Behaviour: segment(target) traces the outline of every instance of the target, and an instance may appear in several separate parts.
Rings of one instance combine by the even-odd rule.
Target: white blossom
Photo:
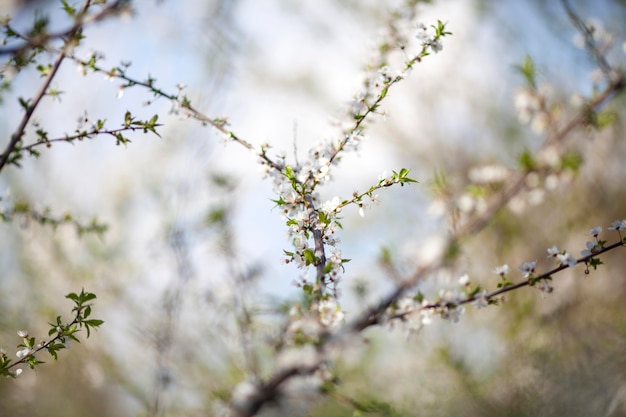
[[[509,268],[508,264],[505,264],[494,268],[493,271],[494,273],[498,275],[503,276],[507,275],[509,272]]]
[[[335,300],[330,299],[320,301],[318,308],[319,315],[321,323],[326,326],[331,327],[335,327],[340,324],[344,317],[344,314],[341,310],[339,305]]]
[[[626,230],[626,220],[617,220],[612,222],[611,226],[608,227],[607,230]]]
[[[560,265],[564,265],[570,267],[575,267],[577,264],[577,260],[566,251],[565,252],[561,254],[557,254],[557,259]]]
[[[536,261],[530,261],[528,262],[524,262],[519,268],[522,273],[523,277],[524,278],[529,278],[534,272],[534,270],[536,265]]]

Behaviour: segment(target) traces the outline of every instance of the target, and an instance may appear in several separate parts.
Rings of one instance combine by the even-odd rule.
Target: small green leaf
[[[583,158],[581,154],[575,151],[571,151],[566,153],[561,157],[560,166],[561,170],[567,170],[576,173],[578,172],[583,162]]]
[[[89,326],[93,327],[97,327],[101,326],[104,322],[103,320],[93,319],[89,319],[91,320],[87,320],[83,321],[83,323]]]
[[[19,97],[18,100],[22,108],[27,111],[29,109],[30,103],[30,99],[25,99],[21,97]]]
[[[534,89],[536,88],[536,68],[534,63],[532,59],[529,55],[526,55],[522,64],[516,67],[525,79],[529,86]]]
[[[533,154],[527,149],[525,149],[519,157],[519,163],[522,169],[526,171],[532,171],[536,169],[536,162]]]
[[[312,264],[316,264],[317,260],[317,258],[315,255],[314,251],[310,249],[305,249],[303,253],[305,259],[305,263],[307,266]]]
[[[88,293],[81,292],[81,299],[82,303],[83,303],[96,299],[97,297],[95,294],[87,292]]]
[[[62,0],[62,7],[65,12],[71,17],[74,17],[76,13],[76,10],[74,6],[70,6],[67,2],[67,0]]]
[[[73,293],[69,293],[64,297],[70,299],[78,303],[79,301],[79,296],[77,294]]]

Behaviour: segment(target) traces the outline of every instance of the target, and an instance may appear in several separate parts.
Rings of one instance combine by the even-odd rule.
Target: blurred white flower
[[[509,268],[508,264],[503,264],[505,265],[498,266],[494,268],[493,272],[498,275],[503,276],[507,275],[509,272]]]
[[[529,262],[524,262],[518,269],[522,272],[523,278],[528,278],[534,273],[537,261],[527,261]]]

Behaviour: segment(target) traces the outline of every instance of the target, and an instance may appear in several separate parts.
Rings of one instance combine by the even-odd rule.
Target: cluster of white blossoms
[[[420,293],[414,296],[405,296],[388,308],[386,312],[386,321],[392,325],[398,320],[405,324],[410,331],[418,330],[424,325],[430,324],[434,316],[456,323],[465,311],[464,305],[470,303],[477,309],[483,308],[491,304],[497,304],[497,296],[502,301],[501,294],[506,291],[506,287],[515,285],[507,277],[510,271],[508,263],[493,268],[493,273],[500,276],[499,290],[489,293],[486,289],[471,284],[468,274],[460,276],[457,287],[439,290],[438,298],[429,301]],[[593,256],[603,249],[606,242],[598,238],[603,229],[598,226],[589,231],[588,235],[592,236],[593,240],[586,242],[586,248],[580,252],[584,259],[577,259],[566,250],[560,250],[556,244],[547,249],[548,254],[547,258],[555,259],[558,269],[550,273],[557,272],[564,268],[573,267],[582,262],[593,265]],[[542,297],[546,294],[552,293],[554,289],[550,284],[552,278],[549,273],[536,275],[537,260],[523,262],[518,268],[522,277],[526,281],[521,283],[532,286],[542,291]],[[618,231],[626,230],[626,220],[616,220],[606,229]],[[620,233],[620,242],[624,242]]]
[[[350,121],[341,124],[338,134],[332,138],[322,141],[310,149],[306,159],[289,165],[284,155],[279,155],[272,159],[267,156],[269,145],[263,144],[259,150],[253,150],[266,175],[271,181],[273,190],[278,197],[275,201],[279,207],[288,227],[288,236],[293,245],[294,251],[285,251],[287,263],[293,262],[307,274],[309,267],[323,265],[326,280],[336,282],[342,269],[341,251],[337,246],[339,239],[336,234],[340,225],[336,218],[345,204],[356,203],[359,207],[359,214],[364,215],[363,209],[368,205],[362,199],[342,200],[338,197],[321,203],[317,188],[329,181],[332,169],[340,160],[341,154],[357,149],[363,138],[362,120],[375,111],[378,104],[385,97],[387,89],[405,75],[405,70],[393,72],[385,66],[375,71],[378,82],[369,83],[356,101],[358,105],[350,109]],[[405,64],[407,68],[423,56],[428,48],[436,52],[442,50],[441,37],[445,35],[444,25],[438,21],[438,27],[433,26],[429,28],[422,24],[417,25],[418,32],[416,36],[421,43],[422,51]],[[372,200],[376,197],[369,195]]]
[[[548,258],[555,258],[558,265],[564,265],[569,267],[573,267],[577,265],[577,260],[568,252],[564,250],[559,250],[557,245],[553,245],[553,246],[547,249],[548,254]]]
[[[364,121],[374,114],[383,114],[378,108],[390,87],[404,78],[415,63],[420,61],[429,51],[438,52],[442,49],[441,38],[447,34],[444,23],[438,22],[437,26],[428,27],[418,23],[416,37],[420,43],[420,49],[413,55],[405,56],[407,60],[400,70],[392,70],[387,64],[374,69],[364,83],[364,89],[349,106],[347,119],[336,123],[330,138],[322,140],[310,149],[304,159],[289,164],[283,152],[270,157],[268,153],[269,145],[264,143],[259,149],[251,149],[258,160],[264,174],[271,182],[273,191],[278,197],[274,200],[287,226],[287,234],[293,248],[284,251],[286,263],[293,263],[303,271],[295,282],[314,299],[304,312],[301,305],[293,310],[288,330],[288,341],[294,344],[315,343],[321,333],[337,328],[344,319],[344,315],[337,300],[339,296],[338,286],[345,261],[339,246],[338,230],[341,226],[338,217],[345,205],[353,204],[357,206],[360,215],[364,216],[364,210],[377,201],[375,190],[398,183],[416,182],[407,176],[408,170],[402,169],[389,178],[382,178],[364,194],[354,193],[350,199],[343,199],[337,196],[325,201],[321,200],[318,189],[331,179],[331,172],[346,152],[356,151],[363,140]],[[309,282],[309,274],[312,266],[315,270],[315,282]],[[451,308],[449,315],[454,319]],[[235,139],[231,133],[229,139]]]
[[[44,340],[34,345],[34,339],[29,341],[29,333],[25,330],[18,330],[17,333],[18,336],[24,339],[24,343],[19,345],[18,346],[18,350],[16,352],[16,356],[18,360],[25,360],[32,356],[34,358],[36,352],[41,349],[45,346]],[[3,365],[7,364],[11,361],[8,359],[6,350],[0,347],[0,361]],[[23,369],[17,368],[12,375],[16,377],[22,374]]]
[[[548,98],[552,91],[552,87],[547,84],[543,84],[537,88],[529,87],[520,89],[515,93],[514,100],[514,104],[520,123],[525,124],[530,124],[533,131],[538,134],[544,133],[548,126],[553,115],[549,112],[547,103]]]
[[[426,46],[431,50],[436,53],[440,52],[444,48],[441,42],[441,38],[437,35],[436,28],[431,26],[427,27],[422,23],[417,23],[417,33],[416,37],[422,44],[422,46]]]
[[[22,359],[34,354],[38,348],[44,347],[45,342],[41,341],[37,346],[24,346],[17,351],[16,355],[18,359]],[[23,330],[17,330],[18,337],[19,336],[26,340],[29,336],[27,331]]]

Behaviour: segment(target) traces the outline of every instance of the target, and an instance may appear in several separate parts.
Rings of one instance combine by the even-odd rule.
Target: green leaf
[[[70,293],[66,295],[65,298],[70,299],[78,303],[79,301],[79,296],[77,294],[73,293]]]
[[[534,63],[532,59],[529,55],[526,55],[522,64],[516,67],[517,69],[522,75],[530,87],[534,89],[536,88],[536,68]]]
[[[583,157],[579,152],[571,151],[564,154],[561,159],[560,164],[560,168],[563,170],[568,170],[577,173],[579,170],[583,162]]]
[[[436,32],[436,38],[443,37],[454,34],[451,32],[445,31],[445,25],[447,25],[440,20],[437,21],[437,27],[433,26]]]
[[[116,141],[116,145],[124,144],[125,145],[128,143],[130,143],[130,140],[122,135],[121,133],[117,132],[116,134],[115,132]]]
[[[67,0],[62,0],[62,7],[65,12],[71,17],[74,17],[76,13],[76,10],[74,6],[70,6],[67,2]]]
[[[81,300],[83,303],[96,299],[97,297],[95,294],[87,292],[88,293],[81,292]]]
[[[311,249],[305,249],[303,253],[305,259],[305,263],[307,266],[313,264],[317,263],[317,259],[313,250]]]
[[[391,251],[388,247],[382,246],[380,252],[380,261],[384,264],[391,264],[392,260]]]
[[[497,288],[502,288],[513,285],[513,282],[510,281],[504,277],[502,277],[501,281],[497,284]]]
[[[597,113],[596,125],[600,129],[607,127],[613,124],[618,118],[618,113],[612,110],[604,110]]]
[[[275,203],[277,205],[274,207],[279,207],[285,204],[285,202],[281,195],[278,200],[269,200]]]
[[[19,97],[18,100],[23,109],[26,111],[29,109],[30,103],[30,99],[25,99],[21,97]]]
[[[89,319],[91,320],[87,320],[83,321],[83,323],[91,327],[95,327],[96,328],[102,325],[104,322],[103,320],[95,319]]]
[[[132,115],[130,111],[126,111],[124,118],[124,122],[123,126],[125,127],[129,127],[133,121]]]
[[[284,169],[284,174],[287,178],[291,180],[294,179],[294,175],[293,170],[290,166],[286,165]]]
[[[589,260],[589,265],[595,270],[596,270],[598,266],[603,264],[603,262],[598,258],[592,258],[590,259]]]
[[[527,149],[525,149],[519,157],[519,163],[522,169],[526,171],[532,171],[536,169],[536,162],[533,154]]]

